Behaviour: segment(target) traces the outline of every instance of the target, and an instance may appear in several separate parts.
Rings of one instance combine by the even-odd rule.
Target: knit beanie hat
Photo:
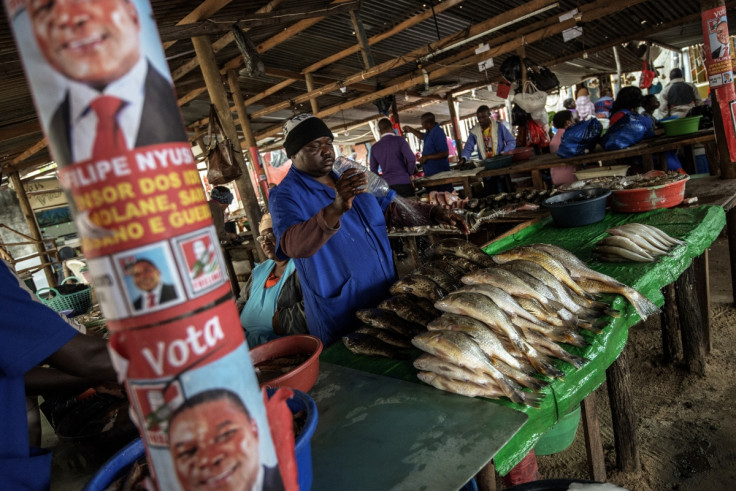
[[[217,186],[212,189],[210,196],[212,199],[220,203],[228,205],[232,203],[234,196],[227,187],[221,186]]]
[[[285,137],[284,146],[287,156],[291,157],[297,153],[307,144],[319,138],[323,137],[334,138],[333,134],[322,120],[309,113],[304,113],[286,121],[283,127],[283,132]]]

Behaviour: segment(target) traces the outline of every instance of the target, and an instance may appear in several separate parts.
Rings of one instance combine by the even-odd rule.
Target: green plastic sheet
[[[492,255],[517,246],[538,243],[551,243],[569,250],[594,269],[609,275],[634,288],[661,307],[665,301],[660,290],[677,279],[691,264],[692,259],[702,254],[718,236],[726,222],[724,209],[716,206],[703,206],[691,208],[660,209],[644,213],[632,214],[608,213],[601,223],[569,229],[555,227],[549,219],[543,220],[486,247],[484,251]],[[497,472],[504,476],[532,449],[539,438],[561,417],[578,406],[581,402],[604,382],[606,370],[616,359],[625,347],[629,329],[641,320],[631,305],[622,296],[609,296],[613,307],[621,312],[620,318],[611,318],[601,334],[582,333],[591,345],[584,348],[565,346],[571,353],[586,357],[590,361],[579,370],[559,360],[556,365],[565,372],[565,380],[555,380],[541,391],[546,394],[540,408],[532,408],[501,400],[487,400],[492,404],[502,404],[526,413],[530,419],[494,457]],[[606,229],[630,222],[636,222],[656,226],[666,233],[688,243],[675,249],[672,256],[661,257],[656,263],[603,263],[593,259],[592,250],[595,243],[606,235]],[[419,382],[410,360],[392,360],[354,355],[340,343],[336,343],[326,349],[321,356],[322,360],[369,372],[410,381]],[[412,359],[421,353],[415,349]]]

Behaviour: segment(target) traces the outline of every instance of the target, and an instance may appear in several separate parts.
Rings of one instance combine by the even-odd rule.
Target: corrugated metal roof
[[[583,19],[584,35],[566,43],[559,34],[525,46],[527,56],[536,62],[547,64],[553,59],[561,62],[554,67],[563,84],[575,83],[592,75],[616,71],[611,45],[613,41],[654,40],[665,45],[679,48],[700,42],[702,36],[698,15],[701,5],[691,0],[648,0],[631,7],[623,8],[601,19]],[[5,14],[0,19],[0,92],[3,98],[3,109],[0,114],[0,165],[5,165],[42,138],[36,115]],[[466,0],[372,46],[371,50],[376,64],[381,64],[436,42],[438,38],[449,36],[529,2],[518,0]],[[325,18],[260,55],[267,67],[297,73],[341,50],[356,45],[354,28],[346,11]],[[362,0],[359,13],[368,37],[380,34],[403,21],[430,8],[431,0]],[[544,20],[555,25],[559,15],[574,8],[587,9],[595,1],[559,0],[559,6],[504,27],[466,45],[446,52],[428,62],[430,72],[455,54],[485,41],[493,45],[504,39],[518,39],[529,34],[533,25]],[[499,78],[499,66],[509,53],[496,56],[495,66],[481,74],[474,63],[452,61],[457,70],[438,79],[432,78],[431,85],[454,82],[463,85],[475,82],[479,87]],[[195,9],[203,0],[152,0],[153,16],[160,26],[171,26]],[[326,81],[342,80],[363,70],[363,62],[360,53],[354,53],[315,72]],[[421,73],[413,59],[400,59],[390,70],[362,82],[367,88],[388,85],[409,75]],[[231,1],[211,18],[238,20],[268,4],[268,0]],[[299,81],[252,105],[248,110],[257,111],[284,100],[291,101],[306,92],[305,81]],[[375,106],[368,104],[333,114],[327,118],[330,123],[347,125],[376,115]],[[195,56],[190,39],[178,41],[165,51],[169,65],[174,71]],[[309,110],[309,102],[303,102],[254,120],[254,131],[260,132],[279,123],[295,111]],[[209,104],[208,95],[206,91],[181,108],[186,124],[207,117]],[[246,99],[262,92],[283,80],[275,75],[240,80],[241,89]],[[364,95],[365,91],[350,86],[345,94],[335,91],[318,97],[320,108],[327,108]],[[179,97],[205,85],[200,71],[197,67],[175,82]],[[314,10],[328,6],[331,0],[282,0],[276,8]],[[282,25],[253,27],[248,34],[256,44],[271,38],[293,23]],[[637,71],[642,63],[635,53],[622,47],[619,51],[623,71]],[[237,47],[232,43],[215,55],[219,65],[240,56]],[[396,93],[400,106],[413,100],[404,96],[426,89],[421,82],[409,90]],[[402,113],[402,118],[414,122],[426,107]],[[447,116],[447,103],[430,105],[441,119]],[[658,32],[659,26],[667,25],[689,17],[690,23]],[[461,105],[461,111],[471,111],[478,101],[468,97]],[[45,149],[29,160],[49,159]],[[478,88],[476,97],[490,97],[486,90]],[[224,34],[210,36],[213,41]],[[438,8],[442,1],[435,0]]]

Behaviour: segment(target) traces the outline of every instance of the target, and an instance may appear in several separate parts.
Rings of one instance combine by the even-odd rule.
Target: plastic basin
[[[670,208],[678,205],[682,202],[684,198],[686,182],[690,179],[688,175],[686,178],[675,182],[662,185],[635,189],[621,190],[617,190],[612,193],[611,205],[613,210],[617,212],[628,213],[634,213],[647,211],[659,208]]]
[[[513,155],[498,155],[493,157],[487,158],[482,161],[483,166],[485,170],[491,170],[506,167],[510,164],[513,158]]]
[[[311,447],[311,440],[318,422],[318,412],[316,404],[312,398],[302,391],[294,390],[294,396],[287,400],[287,404],[293,415],[302,410],[306,410],[306,420],[301,432],[295,439],[295,454],[298,472],[298,479],[300,490],[310,490],[313,478]],[[139,437],[117,453],[101,466],[97,472],[84,488],[84,491],[102,491],[120,476],[127,472],[134,463],[145,455],[145,449],[142,439]],[[266,389],[269,397],[274,393],[276,389]]]
[[[596,188],[587,188],[558,194],[545,200],[543,204],[549,210],[555,225],[559,227],[575,227],[588,225],[602,221],[605,216],[607,199],[611,194],[611,190]]]
[[[570,446],[574,440],[579,423],[581,414],[581,410],[579,406],[559,419],[557,423],[550,428],[547,432],[542,435],[535,445],[534,450],[537,455],[548,455],[560,452]]]
[[[319,356],[323,348],[322,342],[318,338],[308,335],[292,335],[276,339],[250,349],[251,362],[255,366],[265,361],[292,355],[310,355],[308,359],[289,372],[261,383],[261,387],[290,387],[307,393],[316,382],[319,372]]]
[[[667,136],[675,136],[693,133],[697,131],[699,126],[699,122],[702,116],[700,115],[690,117],[665,120],[660,120]]]
[[[533,147],[518,147],[514,149],[503,153],[503,155],[511,155],[513,163],[514,162],[528,160],[534,153]]]

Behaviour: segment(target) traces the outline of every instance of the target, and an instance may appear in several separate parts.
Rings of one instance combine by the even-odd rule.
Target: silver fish
[[[502,331],[510,340],[516,349],[525,356],[536,370],[543,374],[553,377],[563,377],[564,373],[557,369],[549,359],[540,353],[524,339],[520,332],[512,323],[509,317],[492,301],[484,295],[476,293],[468,293],[462,292],[449,295],[435,304],[437,308],[446,312],[470,316]]]
[[[405,294],[411,294],[435,302],[448,293],[429,277],[417,274],[410,274],[398,280],[390,287],[389,291],[392,295]]]
[[[354,331],[357,333],[369,334],[388,344],[401,348],[411,348],[412,346],[409,338],[388,329],[383,329],[365,325]]]
[[[490,267],[493,263],[490,256],[477,246],[465,240],[456,238],[442,240],[433,246],[434,252],[438,254],[446,254],[455,255],[467,259],[483,266]]]
[[[485,397],[495,399],[502,397],[505,395],[497,386],[493,387],[482,386],[472,382],[449,378],[432,371],[421,371],[416,375],[420,380],[438,389],[468,397]]]
[[[408,295],[395,295],[379,303],[378,308],[384,310],[393,312],[401,318],[407,321],[415,323],[424,326],[434,319],[434,315],[418,306],[416,302],[411,299]]]
[[[429,265],[423,265],[416,269],[412,274],[417,274],[429,277],[431,279],[437,283],[441,288],[447,292],[455,290],[459,287],[459,280],[457,280],[443,271]]]
[[[403,359],[408,357],[400,352],[399,349],[382,341],[375,337],[367,334],[353,332],[342,337],[343,344],[353,353],[372,356],[377,356],[394,359]]]
[[[436,373],[444,377],[465,382],[469,382],[489,388],[494,388],[500,391],[500,387],[496,381],[491,377],[483,372],[477,371],[473,371],[460,367],[445,359],[432,355],[428,353],[424,353],[412,362],[414,367],[421,371],[432,372]]]
[[[497,267],[493,267],[476,271],[467,275],[462,278],[462,282],[467,285],[489,284],[503,289],[515,296],[532,298],[538,301],[552,312],[565,308],[558,301],[549,299],[511,272]]]
[[[630,239],[624,236],[608,236],[596,242],[596,249],[603,247],[614,247],[624,249],[644,258],[650,261],[654,261],[656,255],[662,255],[650,250],[646,250]]]
[[[629,228],[619,227],[615,227],[605,231],[612,236],[618,236],[627,238],[645,250],[650,251],[650,253],[655,253],[659,255],[669,255],[669,247],[663,247],[653,241],[648,240],[648,236],[643,236],[634,231]]]
[[[607,245],[598,245],[593,250],[597,257],[601,258],[604,257],[619,257],[631,262],[654,262],[655,258],[648,254],[644,255],[636,253],[630,249]]]
[[[479,370],[487,373],[495,379],[505,395],[515,402],[524,402],[524,396],[520,385],[499,371],[470,336],[462,332],[444,331],[431,331],[419,335],[412,339],[412,344],[418,348],[433,355],[452,361],[459,366],[472,370]]]
[[[423,326],[414,322],[411,322],[400,317],[396,313],[378,308],[369,308],[356,311],[356,317],[363,322],[368,325],[375,328],[391,331],[403,336],[409,338],[425,330]]]

